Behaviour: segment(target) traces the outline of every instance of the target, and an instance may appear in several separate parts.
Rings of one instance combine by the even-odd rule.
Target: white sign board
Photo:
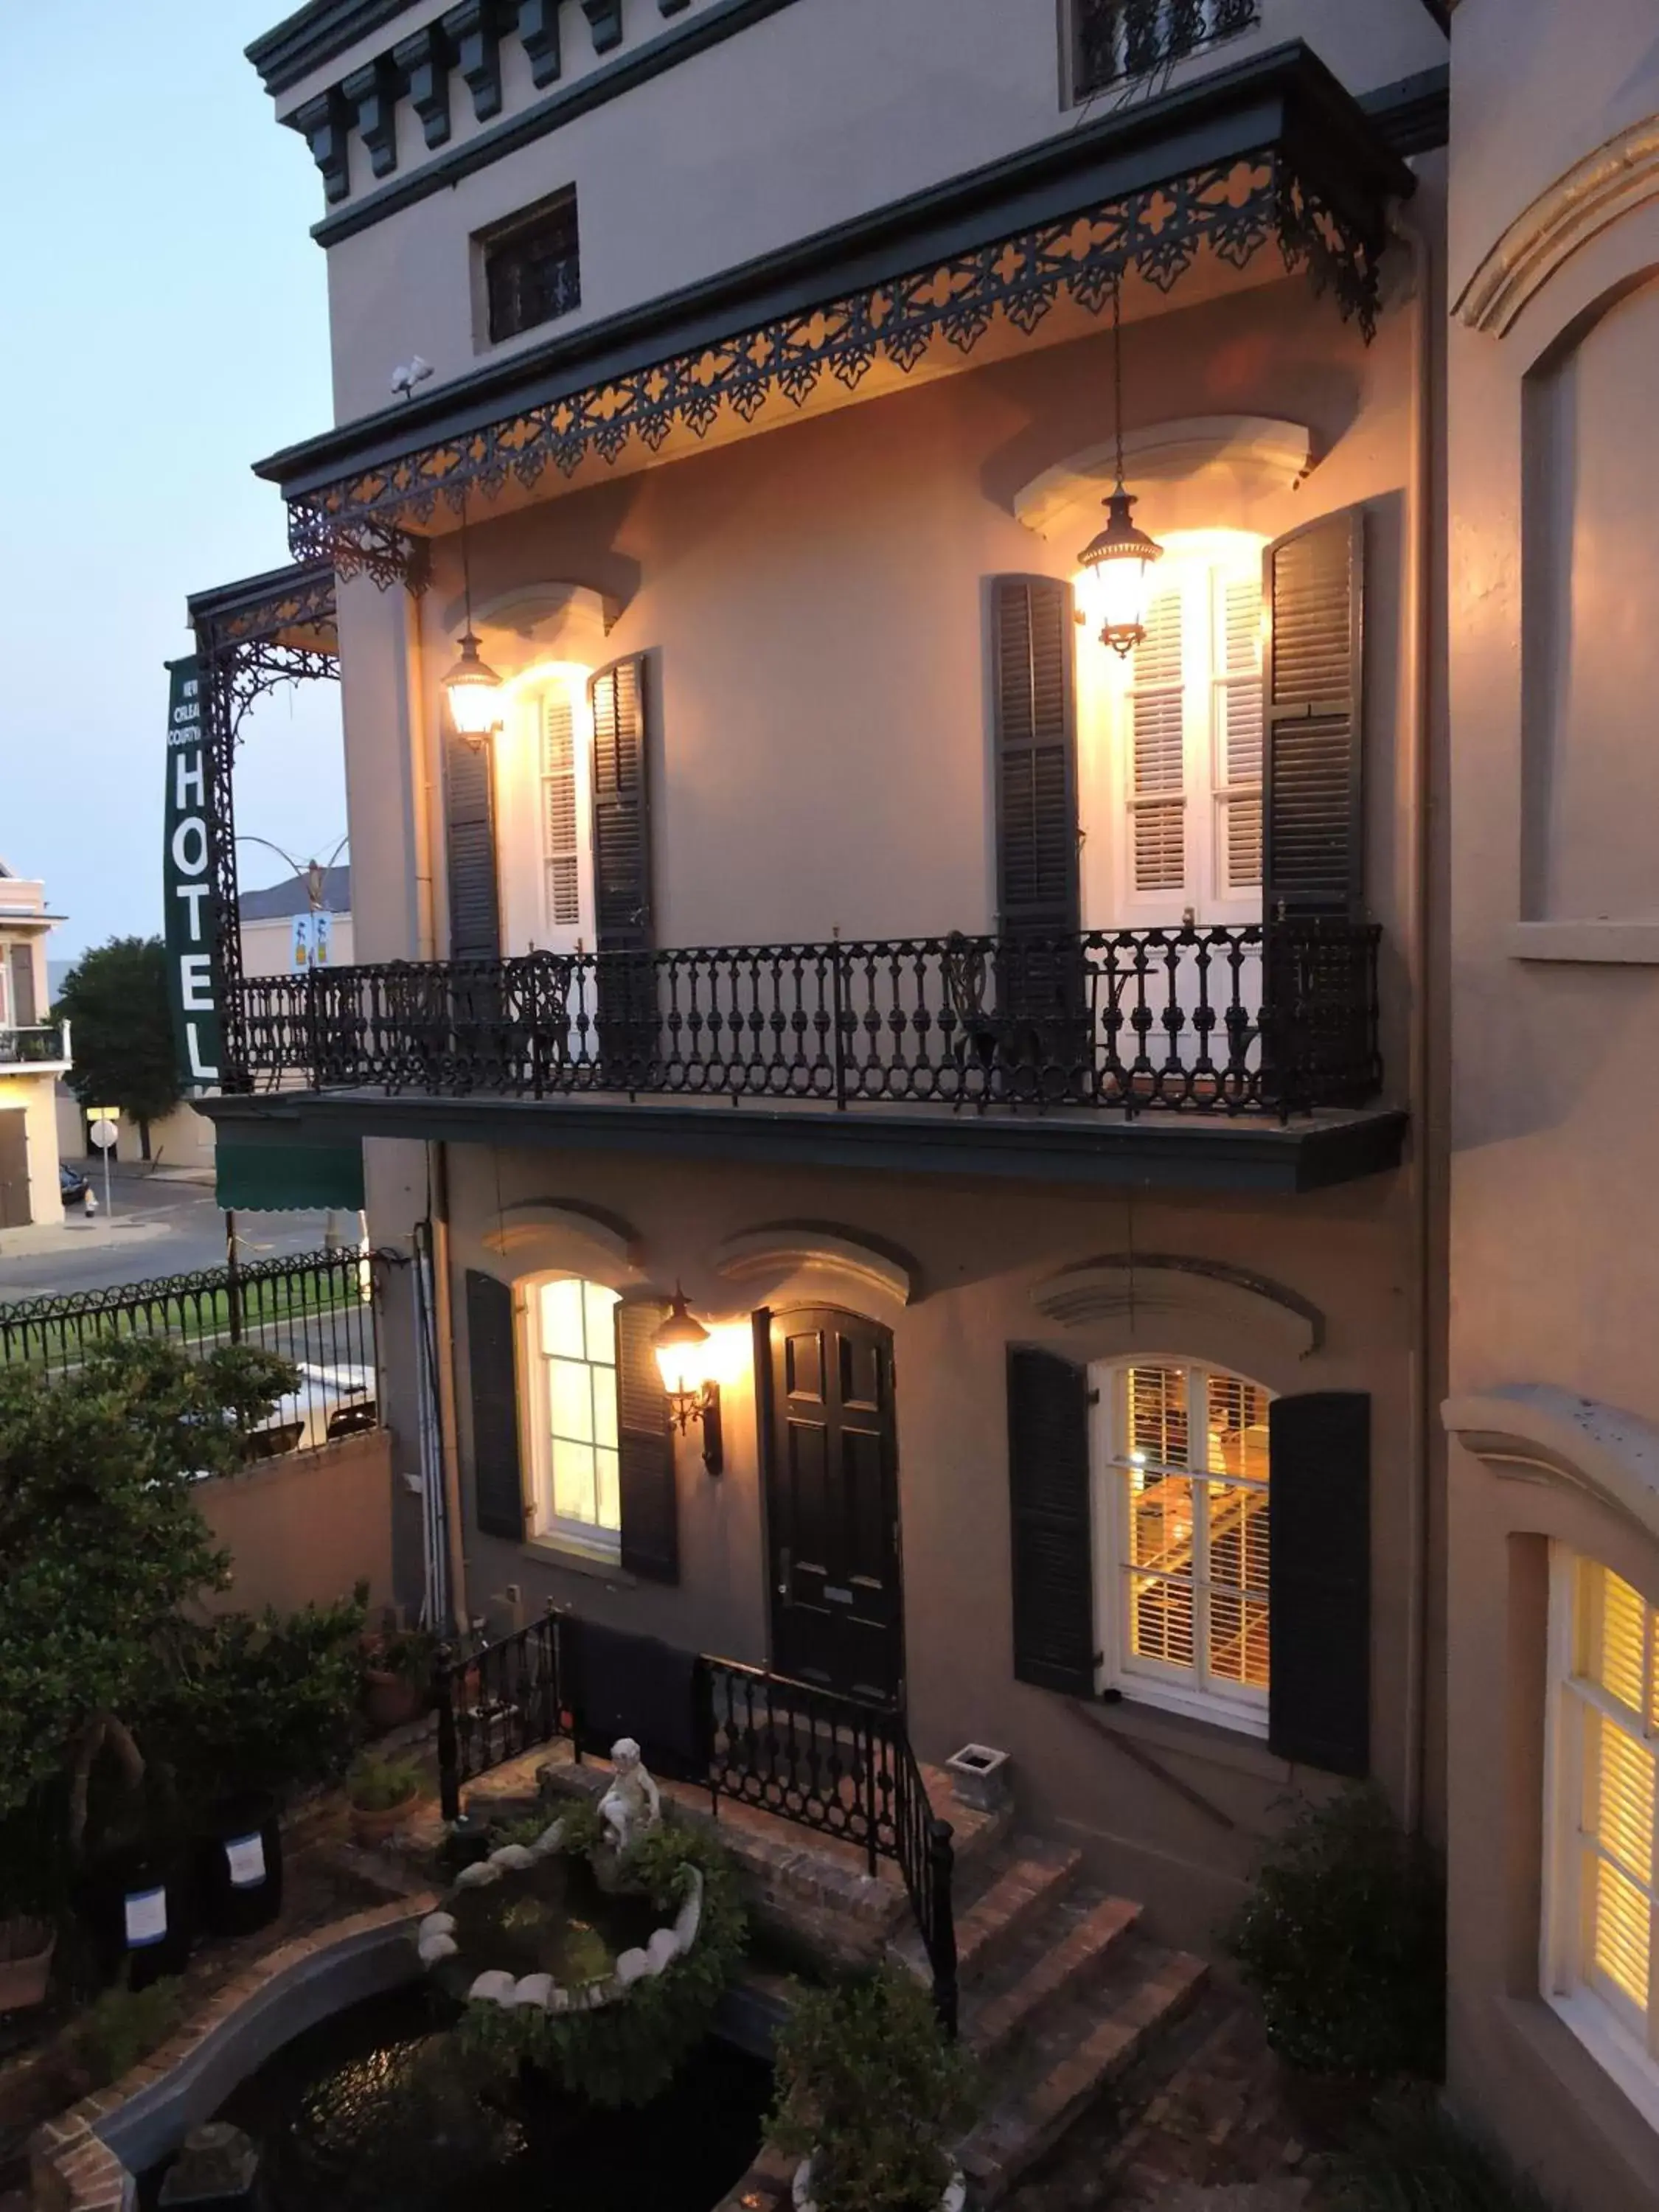
[[[91,1143],[100,1151],[106,1151],[116,1144],[118,1133],[115,1123],[106,1119],[100,1118],[92,1122],[88,1132]]]
[[[291,926],[291,965],[296,970],[329,963],[331,933],[331,915],[325,910],[293,915]]]

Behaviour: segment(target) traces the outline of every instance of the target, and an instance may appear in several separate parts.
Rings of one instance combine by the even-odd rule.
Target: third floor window
[[[1073,82],[1074,96],[1082,100],[1115,87],[1153,76],[1212,43],[1250,27],[1260,21],[1260,0],[1072,0],[1073,34]]]
[[[573,187],[526,216],[515,218],[483,236],[482,243],[490,341],[495,343],[574,311],[581,302],[576,195]]]

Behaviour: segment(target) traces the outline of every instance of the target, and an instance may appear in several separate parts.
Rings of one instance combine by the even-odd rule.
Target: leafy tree
[[[164,947],[161,938],[117,937],[84,954],[66,978],[55,1011],[73,1024],[71,1086],[82,1105],[116,1104],[138,1123],[144,1157],[149,1157],[149,1123],[166,1115],[181,1099]]]
[[[223,1346],[197,1362],[166,1340],[127,1340],[96,1347],[72,1373],[53,1378],[33,1368],[0,1368],[0,1820],[68,1777],[70,1840],[77,1845],[85,1826],[88,1776],[101,1749],[111,1749],[134,1784],[143,1777],[143,1758],[127,1722],[149,1704],[177,1627],[177,1607],[197,1593],[226,1586],[230,1562],[213,1545],[195,1500],[197,1475],[230,1473],[248,1458],[249,1427],[298,1382],[295,1369],[273,1355],[246,1346]]]

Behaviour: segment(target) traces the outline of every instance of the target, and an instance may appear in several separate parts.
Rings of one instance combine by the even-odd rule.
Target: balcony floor
[[[241,1143],[336,1142],[352,1137],[387,1137],[501,1146],[630,1152],[696,1160],[1103,1186],[1124,1185],[1291,1194],[1327,1188],[1397,1168],[1401,1157],[1407,1116],[1395,1107],[1323,1110],[1282,1123],[1272,1116],[1151,1111],[1132,1120],[1114,1109],[1019,1109],[876,1104],[836,1111],[811,1101],[641,1097],[593,1093],[549,1099],[347,1090],[208,1098],[201,1109]]]

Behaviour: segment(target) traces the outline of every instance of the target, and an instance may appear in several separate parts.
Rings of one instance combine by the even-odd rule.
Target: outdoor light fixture
[[[482,744],[501,724],[500,701],[501,678],[482,657],[470,622],[462,637],[460,655],[442,680],[456,732],[474,745]]]
[[[712,1371],[710,1334],[690,1312],[682,1290],[677,1285],[671,1313],[653,1337],[653,1344],[677,1428],[684,1434],[694,1419],[702,1423],[704,1465],[710,1474],[718,1474],[724,1470],[720,1389]]]
[[[465,623],[459,657],[442,680],[456,732],[476,748],[501,726],[500,697],[503,680],[482,657],[472,626],[466,513],[464,492],[460,529],[465,614]]]
[[[1122,358],[1120,275],[1113,287],[1113,326],[1115,398],[1115,488],[1105,501],[1108,523],[1078,557],[1089,579],[1089,594],[1102,642],[1125,657],[1144,640],[1150,573],[1164,548],[1134,525],[1132,513],[1135,501],[1125,488],[1123,455]]]

